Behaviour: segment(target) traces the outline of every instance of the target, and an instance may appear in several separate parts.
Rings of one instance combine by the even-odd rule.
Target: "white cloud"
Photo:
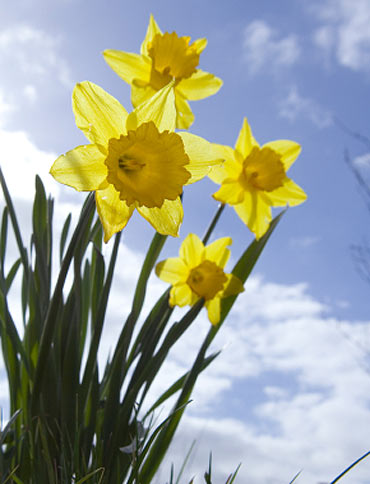
[[[16,69],[28,78],[32,77],[36,79],[54,78],[69,88],[72,84],[68,68],[65,61],[58,53],[58,46],[59,42],[57,38],[43,31],[22,23],[21,25],[14,25],[0,33],[0,66],[3,66],[2,71],[8,76]]]
[[[291,88],[287,97],[279,103],[279,115],[282,117],[287,119],[292,122],[299,118],[306,118],[318,127],[323,128],[332,124],[332,117],[331,113],[317,103],[317,102],[310,98],[301,96],[298,91],[298,90],[295,86]]]
[[[32,104],[34,104],[37,99],[37,90],[35,86],[29,84],[25,86],[23,90],[23,93],[26,99]]]
[[[44,95],[59,84],[71,90],[73,84],[68,65],[60,52],[61,39],[44,31],[25,24],[15,24],[0,32],[0,70],[1,74],[0,83],[0,126],[4,126],[7,119],[11,119],[13,112],[19,114],[27,108],[27,104],[34,104],[40,94]]]
[[[326,0],[315,4],[312,9],[323,24],[318,28],[314,34],[314,41],[317,46],[321,48],[326,56],[334,55],[339,63],[344,66],[357,71],[369,71],[370,59],[370,32],[369,28],[370,18],[370,4],[368,0]]]
[[[9,102],[6,98],[5,94],[0,88],[0,128],[6,125],[7,120],[9,116],[9,114],[15,110],[15,106]]]
[[[202,483],[202,475],[207,466],[209,451],[213,452],[214,476],[215,482],[225,482],[227,475],[242,461],[242,466],[239,475],[240,482],[257,482],[261,484],[289,482],[298,470],[303,470],[297,483],[330,482],[349,464],[368,450],[368,428],[370,424],[370,375],[368,371],[370,332],[370,322],[347,322],[325,317],[325,306],[311,298],[305,285],[287,286],[265,283],[254,277],[247,283],[247,291],[240,300],[219,339],[231,341],[216,361],[200,378],[186,417],[179,431],[170,456],[163,467],[158,483],[169,476],[169,461],[174,460],[178,469],[193,439],[198,439],[197,452],[185,476],[197,475],[196,483]],[[368,482],[369,462],[365,462],[345,477],[350,484],[364,484]],[[219,388],[217,392],[207,392],[218,377],[229,380],[229,384]],[[221,419],[215,415],[223,407]]]
[[[46,186],[47,191],[52,193],[55,197],[59,192],[59,186],[48,173],[52,163],[57,158],[54,153],[42,151],[34,145],[30,138],[25,132],[19,131],[12,132],[0,128],[0,150],[1,168],[12,193],[13,197],[27,201],[32,200],[34,195],[34,182],[36,173],[40,175]]]
[[[286,37],[279,38],[278,33],[265,22],[261,20],[255,20],[245,27],[243,41],[244,57],[249,69],[252,74],[256,73],[266,66],[273,69],[277,69],[293,65],[298,59],[300,55],[300,49],[296,35],[290,35]]]

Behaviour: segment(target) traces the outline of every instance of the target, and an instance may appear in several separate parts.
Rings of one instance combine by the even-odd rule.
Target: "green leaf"
[[[162,404],[171,397],[177,392],[183,388],[185,382],[189,376],[190,371],[188,371],[166,390],[155,402],[146,413],[144,418],[145,418],[152,413]],[[218,351],[205,358],[202,364],[201,371],[205,370],[209,365],[222,351]]]
[[[68,247],[67,251],[63,260],[53,295],[51,299],[45,321],[41,338],[32,397],[32,414],[38,414],[39,398],[41,392],[44,373],[46,367],[57,320],[58,311],[63,299],[63,288],[70,265],[76,250],[79,246],[79,242],[84,238],[86,230],[88,230],[95,204],[93,194],[90,194],[81,211],[80,218]]]
[[[65,247],[66,242],[70,226],[72,217],[70,213],[67,217],[64,223],[60,238],[60,263],[63,259]]]
[[[232,274],[239,278],[243,283],[247,280],[262,252],[266,244],[286,210],[285,210],[273,219],[268,230],[259,240],[255,240],[249,245],[232,270]],[[229,296],[228,298],[222,299],[220,324],[217,327],[219,328],[231,309],[238,295],[234,296]]]
[[[17,244],[21,259],[22,259],[22,263],[25,269],[26,273],[28,273],[28,266],[29,266],[27,253],[23,243],[19,226],[17,218],[15,211],[5,179],[2,172],[0,167],[0,184],[1,184],[9,214],[12,224]]]

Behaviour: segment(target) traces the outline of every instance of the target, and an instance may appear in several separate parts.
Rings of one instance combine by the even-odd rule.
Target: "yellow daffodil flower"
[[[158,263],[156,269],[156,275],[164,281],[173,284],[170,293],[169,304],[173,306],[177,305],[181,307],[194,304],[203,297],[210,321],[214,326],[220,321],[221,307],[221,299],[244,291],[243,285],[239,278],[231,274],[227,274],[223,270],[230,256],[230,250],[226,247],[233,243],[230,237],[221,238],[206,246],[202,242],[196,234],[189,234],[181,245],[178,258],[170,258]]]
[[[187,100],[199,100],[214,94],[221,88],[222,81],[213,75],[198,69],[199,57],[207,44],[207,39],[199,39],[190,44],[190,37],[179,37],[176,32],[163,34],[152,15],[151,15],[146,35],[141,47],[141,54],[130,53],[117,50],[104,50],[104,57],[109,66],[126,82],[131,85],[131,99],[134,107],[147,100],[172,80],[175,80],[175,95],[177,115],[176,128],[187,129],[195,119]]]
[[[90,82],[83,82],[75,86],[72,98],[76,124],[84,133],[91,144],[77,147],[58,158],[52,166],[50,172],[55,179],[80,191],[95,191],[97,210],[104,229],[104,239],[106,243],[113,234],[124,228],[135,209],[161,234],[177,236],[183,216],[183,210],[180,198],[184,185],[192,183],[206,176],[213,164],[222,162],[213,155],[213,145],[200,137],[187,133],[175,133],[176,113],[173,89],[173,84],[169,84],[149,100],[129,114],[119,102],[100,87]]]
[[[216,200],[233,206],[237,214],[255,235],[258,240],[268,229],[272,216],[270,207],[284,206],[288,205],[293,206],[300,204],[307,198],[306,193],[285,174],[299,155],[301,148],[298,143],[287,140],[279,140],[270,142],[260,147],[252,134],[250,126],[245,118],[234,149],[228,146],[217,145],[219,156],[224,158],[225,162],[221,167],[214,168],[208,176],[215,182],[221,184],[220,188],[213,196]]]

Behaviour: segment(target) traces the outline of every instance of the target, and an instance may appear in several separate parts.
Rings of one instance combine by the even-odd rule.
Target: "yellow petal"
[[[219,267],[224,268],[229,258],[231,253],[227,246],[232,245],[232,239],[229,237],[224,237],[217,240],[206,246],[204,254],[204,258],[211,261],[215,262]]]
[[[190,106],[181,94],[181,93],[175,90],[175,102],[177,114],[176,123],[176,127],[179,129],[188,129],[194,121],[194,115],[191,110]]]
[[[198,54],[199,54],[204,50],[207,45],[207,39],[205,38],[201,38],[196,40],[191,44],[195,49]]]
[[[103,52],[104,58],[110,67],[127,83],[132,84],[134,79],[138,79],[143,82],[147,83],[150,81],[150,77],[152,62],[149,57],[133,53],[130,53],[117,50],[108,49]]]
[[[187,284],[179,284],[171,288],[170,294],[169,305],[173,306],[177,305],[181,307],[192,304],[195,298],[190,288]]]
[[[141,46],[141,54],[146,55],[148,55],[148,46],[152,41],[155,35],[158,34],[162,34],[162,32],[154,19],[153,15],[151,13],[149,23],[145,37],[143,42]]]
[[[105,91],[100,87],[90,82],[86,81],[76,85],[74,89],[72,98],[73,110],[75,114],[76,124],[84,133],[89,140],[106,148],[110,138],[119,138],[121,134],[126,134],[125,123],[126,125],[127,112],[123,106],[112,96]]]
[[[231,172],[235,166],[235,178],[237,178],[241,171],[241,164],[236,161],[234,149],[229,146],[216,144],[213,144],[213,149],[217,158],[223,159],[225,161],[221,165],[213,167],[210,171],[208,175],[209,178],[216,183],[221,184],[224,180],[224,179],[233,175]],[[230,170],[226,171],[225,166],[225,162],[227,162]]]
[[[189,163],[185,168],[191,173],[191,177],[188,181],[187,184],[193,183],[199,180],[208,174],[213,166],[221,166],[223,161],[222,159],[218,158],[218,154],[214,150],[214,145],[206,140],[200,137],[187,132],[176,133],[181,137],[185,147],[185,151],[189,157]]]
[[[216,325],[218,324],[220,320],[221,309],[220,298],[216,297],[208,301],[206,301],[205,305],[207,309],[208,315],[208,317],[212,325]]]
[[[107,168],[104,162],[106,156],[99,151],[97,145],[92,144],[78,147],[68,152],[64,155],[59,156],[52,166],[50,172],[53,177],[59,182],[72,187],[79,191],[88,191],[97,190],[102,183],[106,179],[107,173]]]
[[[180,258],[169,258],[165,260],[160,262],[156,266],[155,271],[157,276],[164,281],[172,284],[185,283],[189,274],[189,271],[183,260]]]
[[[223,84],[222,80],[207,72],[198,69],[197,71],[188,78],[182,79],[176,87],[176,88],[182,95],[185,99],[192,100],[200,100],[217,93]]]
[[[283,164],[286,172],[297,158],[301,151],[301,147],[298,143],[288,140],[277,140],[270,142],[266,143],[264,146],[272,149],[279,154],[281,158],[280,158]]]
[[[270,207],[256,191],[250,192],[246,190],[244,201],[240,204],[233,206],[238,215],[255,235],[258,240],[268,229],[272,217]]]
[[[243,202],[245,196],[245,192],[241,185],[233,180],[226,179],[222,184],[218,191],[213,194],[213,198],[218,201],[231,205],[239,204]]]
[[[183,259],[186,265],[191,268],[195,267],[201,263],[203,259],[204,245],[198,236],[195,234],[190,233],[184,240],[180,248],[179,253],[181,259]]]
[[[120,200],[119,195],[112,185],[108,185],[106,189],[96,191],[96,201],[97,211],[104,230],[104,242],[108,242],[111,237],[116,233],[122,230],[126,225],[132,214],[134,207],[132,206],[129,207],[124,201]]]
[[[243,158],[247,157],[251,150],[253,146],[259,146],[259,145],[253,136],[251,129],[248,123],[247,118],[244,118],[243,125],[238,137],[235,147],[237,151],[241,154]]]
[[[153,207],[155,208],[149,208],[144,206],[140,207],[137,207],[138,212],[152,225],[157,232],[164,235],[169,235],[177,237],[183,217],[183,207],[179,196],[175,201],[165,200],[161,208]]]
[[[156,91],[149,85],[141,87],[142,86],[137,86],[134,82],[131,87],[131,101],[133,106],[136,107],[150,99],[157,91]]]
[[[277,189],[270,192],[266,192],[265,195],[268,200],[272,206],[294,206],[298,205],[302,203],[306,200],[307,196],[303,189],[296,184],[295,182],[288,178],[286,178],[282,187],[277,188]]]
[[[160,90],[152,97],[136,108],[128,117],[126,126],[128,130],[136,130],[141,124],[153,121],[160,132],[167,130],[173,132],[176,126],[176,115],[175,100],[173,88],[174,82],[170,82],[169,84]]]
[[[238,294],[244,291],[245,290],[242,281],[237,277],[232,274],[225,274],[228,280],[227,281],[224,286],[223,292],[222,293],[222,297],[226,297]]]

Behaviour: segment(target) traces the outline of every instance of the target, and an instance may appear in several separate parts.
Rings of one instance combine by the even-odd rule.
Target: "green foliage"
[[[71,232],[71,215],[62,223],[57,258],[53,257],[53,200],[47,196],[40,178],[36,177],[36,189],[32,215],[32,233],[28,250],[25,245],[10,194],[0,170],[0,180],[5,200],[0,233],[0,339],[9,385],[11,418],[0,435],[0,482],[66,484],[150,483],[166,453],[190,398],[198,377],[220,352],[208,353],[209,347],[237,298],[223,299],[221,323],[209,330],[190,369],[178,380],[171,383],[146,412],[144,402],[171,349],[191,325],[203,307],[203,300],[190,308],[179,321],[171,322],[173,310],[168,303],[169,290],[165,291],[144,319],[140,320],[149,278],[167,238],[156,233],[147,252],[135,290],[132,305],[111,358],[102,370],[98,364],[98,352],[103,331],[120,243],[120,234],[116,235],[109,258],[102,255],[102,228],[96,215],[93,193],[87,197],[75,229]],[[264,237],[249,245],[232,272],[245,282],[278,221],[277,217]],[[154,424],[154,412],[177,394],[176,401],[171,411],[159,424]],[[18,255],[10,265],[6,264],[10,227],[14,234]],[[21,321],[14,320],[9,300],[12,291],[19,294]],[[208,240],[223,209],[221,205],[204,237],[204,243]],[[236,473],[227,480],[228,484],[234,481]],[[53,279],[56,262],[60,265]]]

